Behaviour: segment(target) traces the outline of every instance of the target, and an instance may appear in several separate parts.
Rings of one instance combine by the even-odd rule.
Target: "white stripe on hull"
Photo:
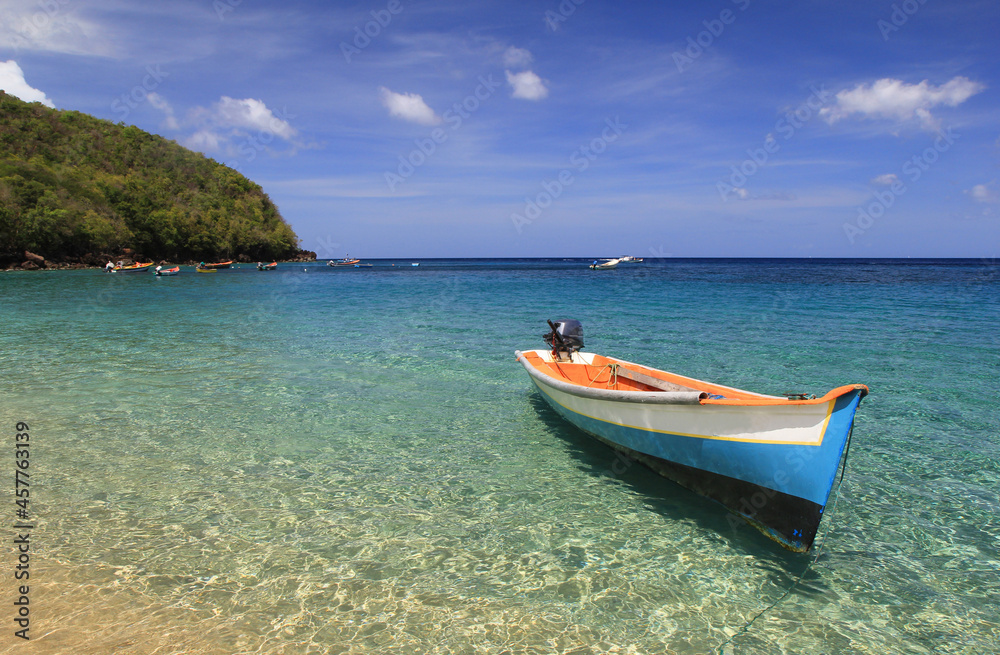
[[[535,378],[553,400],[571,412],[613,424],[655,432],[706,439],[715,439],[770,444],[817,446],[821,444],[828,420],[835,401],[818,405],[764,406],[732,406],[718,405],[629,403],[581,397],[563,392]]]

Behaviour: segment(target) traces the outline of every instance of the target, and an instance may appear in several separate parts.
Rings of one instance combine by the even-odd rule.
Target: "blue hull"
[[[632,392],[617,382],[614,389],[598,388],[594,383],[580,384],[572,381],[574,367],[592,366],[581,361],[549,367],[542,352],[517,354],[539,392],[557,413],[584,432],[644,463],[662,475],[728,508],[792,551],[806,552],[812,546],[840,467],[859,402],[869,390],[862,385],[849,385],[835,389],[821,399],[791,401],[713,385],[663,372],[663,380],[683,381],[697,393],[673,392],[658,393],[633,386]],[[595,371],[608,367],[603,363],[588,369],[586,380],[595,380]],[[715,396],[696,392],[700,385],[711,388]],[[621,369],[638,366],[619,362]]]

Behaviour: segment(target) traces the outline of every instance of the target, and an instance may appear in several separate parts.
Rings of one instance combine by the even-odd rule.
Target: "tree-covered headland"
[[[157,135],[74,111],[51,109],[39,103],[26,103],[0,90],[0,269],[20,264],[27,252],[49,261],[102,266],[104,258],[131,254],[137,259],[178,262],[226,260],[251,261],[289,259],[299,255],[298,238],[261,187],[233,169]]]

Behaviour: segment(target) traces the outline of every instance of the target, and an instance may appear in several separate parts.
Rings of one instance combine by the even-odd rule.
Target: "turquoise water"
[[[243,269],[161,278],[80,271],[0,274],[0,433],[11,444],[16,421],[28,422],[32,438],[32,642],[0,633],[0,653],[992,653],[1000,639],[1000,424],[996,401],[1000,387],[1000,270],[993,261],[667,260],[593,272],[580,260],[376,262],[372,270],[284,264],[275,273]],[[588,350],[764,393],[812,392],[861,381],[872,388],[859,410],[844,483],[821,528],[819,557],[787,553],[750,527],[730,523],[724,510],[626,461],[561,421],[532,390],[512,351],[544,346],[545,318],[578,318],[584,323]],[[7,528],[4,570],[13,567],[12,528]],[[1,593],[13,595],[13,579],[5,574]]]

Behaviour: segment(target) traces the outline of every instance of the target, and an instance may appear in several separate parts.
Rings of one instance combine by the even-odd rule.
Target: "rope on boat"
[[[596,374],[594,379],[590,380],[587,386],[589,388],[599,381],[600,375],[607,369],[611,368],[611,373],[606,383],[610,388],[617,388],[617,375],[618,364],[614,363],[606,365],[600,370]]]
[[[823,540],[817,548],[815,556],[784,593],[753,617],[738,631],[726,640],[716,650],[721,655],[725,655],[724,650],[726,646],[731,645],[734,639],[748,632],[756,620],[773,609],[787,597],[798,586],[820,557],[831,530],[828,530],[824,536]],[[852,422],[845,448],[841,472],[830,513],[835,512],[836,507],[847,466],[847,461],[854,427]]]

